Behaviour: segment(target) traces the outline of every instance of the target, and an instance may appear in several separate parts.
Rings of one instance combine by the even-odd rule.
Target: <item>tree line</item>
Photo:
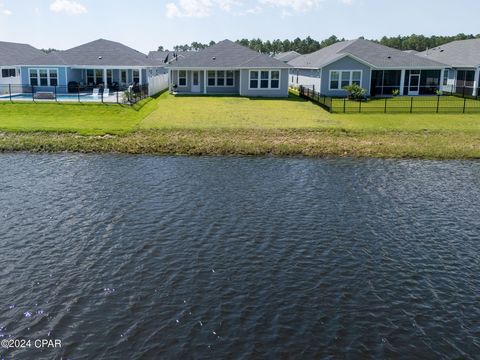
[[[314,52],[320,49],[345,40],[334,35],[328,38],[320,41],[314,39],[309,36],[303,39],[297,37],[293,40],[283,40],[277,39],[272,41],[268,40],[264,41],[260,38],[254,39],[245,39],[237,40],[236,42],[253,50],[268,54],[276,54],[289,51],[295,51],[301,54],[306,54]],[[401,50],[411,50],[422,51],[442,45],[452,41],[480,38],[480,34],[477,35],[461,33],[453,36],[428,36],[414,34],[406,36],[389,37],[385,36],[378,40],[371,40],[380,44]],[[172,49],[175,51],[198,51],[214,44],[211,40],[208,44],[193,42],[191,44],[177,45]],[[158,51],[164,51],[165,47],[159,46]]]

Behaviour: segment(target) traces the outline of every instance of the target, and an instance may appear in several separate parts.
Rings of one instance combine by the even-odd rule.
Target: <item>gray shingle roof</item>
[[[288,62],[302,55],[295,51],[287,51],[289,52],[284,52],[280,53],[273,57],[276,59],[284,62]]]
[[[480,39],[471,39],[469,40],[463,40],[451,42],[441,46],[424,51],[416,55],[424,58],[429,59],[445,63],[453,67],[476,67],[480,66]]]
[[[0,66],[8,66],[23,65],[27,65],[32,58],[46,56],[46,54],[41,51],[29,45],[25,44],[14,43],[8,42],[0,42]]]
[[[267,55],[259,53],[229,40],[225,40],[185,57],[173,62],[168,66],[171,68],[289,68],[290,66],[282,62]]]
[[[405,52],[362,39],[356,39],[337,43],[313,53],[299,57],[289,62],[289,64],[295,67],[317,68],[321,68],[347,55],[351,55],[369,64],[375,68],[380,68],[384,69],[393,68],[443,68],[445,64],[425,58],[420,57],[417,55]]]
[[[68,50],[55,52],[51,53],[44,57],[33,58],[31,65],[46,65],[87,66],[152,66],[156,64],[144,54],[120,43],[102,39],[99,39]]]

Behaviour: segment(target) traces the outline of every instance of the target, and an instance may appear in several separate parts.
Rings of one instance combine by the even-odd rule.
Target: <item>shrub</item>
[[[395,97],[399,95],[400,91],[399,89],[394,89],[392,92],[393,97]]]
[[[348,95],[350,99],[359,100],[365,99],[365,95],[366,91],[360,86],[356,84],[354,84],[344,87],[344,91],[345,89],[347,91],[349,95]]]

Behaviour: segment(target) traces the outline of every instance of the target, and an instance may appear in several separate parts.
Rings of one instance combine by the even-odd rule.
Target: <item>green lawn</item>
[[[124,133],[132,130],[147,114],[155,109],[155,103],[151,101],[147,103],[140,109],[133,107],[117,105],[95,104],[67,104],[45,103],[40,104],[30,103],[16,103],[0,102],[0,131],[12,131],[16,132],[37,131],[45,131],[74,132],[87,135],[92,134],[102,134],[109,133],[113,134]]]
[[[146,117],[138,126],[142,129],[210,129],[214,128],[265,129],[330,129],[338,130],[342,129],[371,132],[398,131],[480,131],[480,114],[385,114],[381,113],[369,114],[331,114],[314,104],[292,95],[289,99],[252,99],[237,97],[174,97],[164,93],[156,102],[157,108]]]
[[[293,95],[287,99],[253,99],[237,97],[172,96],[166,93],[154,99],[148,99],[134,107],[115,105],[85,104],[66,104],[0,103],[0,151],[63,151],[179,154],[292,155],[325,156],[357,156],[458,159],[463,158],[480,158],[480,114],[448,114],[398,113],[392,114],[374,113],[331,114],[318,106]],[[115,136],[97,136],[111,133]]]
[[[344,111],[348,113],[357,113],[360,111],[371,113],[385,113],[385,102],[387,106],[387,113],[410,113],[412,107],[412,113],[436,113],[438,108],[438,113],[444,113],[463,114],[464,99],[452,96],[428,96],[406,97],[399,97],[383,99],[370,99],[365,102],[352,101],[336,98],[332,99],[332,104],[333,112],[338,113],[343,113]],[[471,99],[465,99],[465,113],[480,113],[480,101]]]

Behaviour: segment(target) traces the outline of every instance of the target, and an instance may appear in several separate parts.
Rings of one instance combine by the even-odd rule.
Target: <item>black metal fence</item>
[[[111,89],[100,87],[84,86],[80,85],[58,86],[43,86],[21,85],[9,84],[11,85],[0,85],[0,101],[4,101],[17,102],[21,101],[46,102],[60,102],[101,103],[124,104],[132,105],[145,98],[148,97],[149,91],[148,85],[115,86]]]
[[[299,91],[300,96],[310,100],[318,104],[330,112],[335,113],[480,113],[480,100],[474,98],[445,95],[427,96],[404,96],[380,98],[373,98],[361,100],[353,100],[346,98],[334,98],[322,95],[312,89],[300,86]]]

